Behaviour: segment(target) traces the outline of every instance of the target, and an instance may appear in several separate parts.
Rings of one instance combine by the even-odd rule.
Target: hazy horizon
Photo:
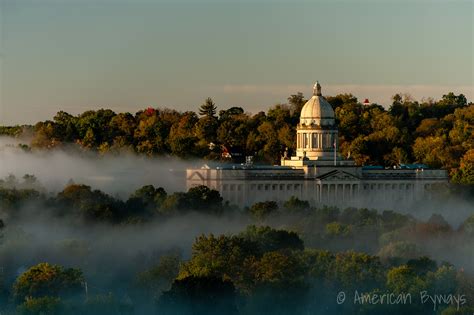
[[[3,0],[0,4],[0,124],[7,125],[29,123],[52,118],[57,111],[62,110],[75,114],[91,109],[109,108],[119,112],[128,111],[132,113],[149,106],[173,108],[179,110],[196,110],[206,97],[212,97],[220,109],[239,106],[252,113],[267,109],[299,91],[309,97],[313,81],[320,80],[324,96],[350,92],[361,100],[366,99],[387,106],[395,93],[409,93],[416,99],[427,97],[438,99],[450,91],[464,94],[470,102],[474,100],[474,35],[473,2],[460,0],[448,1],[373,1],[369,0],[339,1],[218,1],[107,1],[49,0],[40,2],[28,0],[19,1]]]

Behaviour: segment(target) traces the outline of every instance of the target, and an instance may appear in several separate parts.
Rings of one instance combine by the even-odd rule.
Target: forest
[[[132,176],[125,172],[122,190],[104,185],[104,189],[68,178],[54,154],[61,152],[60,159],[78,158],[66,165],[80,173],[92,166],[80,159],[105,162],[118,169],[124,162],[113,157],[131,157],[131,165],[142,166],[143,159],[169,165],[167,161],[197,161],[242,162],[244,157],[252,155],[256,163],[277,164],[286,149],[292,154],[299,113],[306,100],[302,93],[289,96],[287,104],[277,104],[265,112],[251,114],[236,106],[221,111],[210,97],[194,112],[181,112],[170,109],[148,108],[132,114],[103,109],[73,115],[60,111],[50,120],[28,125],[0,127],[0,139],[15,139],[0,146],[0,159],[18,161],[19,165],[36,169],[41,176],[20,169],[14,174],[0,176],[0,314],[212,314],[430,314],[455,315],[474,314],[474,214],[470,206],[474,204],[474,104],[461,95],[448,93],[439,100],[414,100],[408,95],[396,94],[388,110],[378,104],[364,105],[349,93],[326,98],[335,109],[339,132],[340,153],[360,165],[381,165],[387,167],[416,162],[449,170],[452,185],[431,203],[414,205],[410,211],[401,213],[395,209],[339,208],[322,205],[312,206],[306,201],[293,197],[280,204],[270,200],[243,207],[225,202],[217,191],[201,185],[185,191],[166,187],[171,179],[160,173],[160,185],[132,183]],[[51,158],[50,165],[25,160],[24,156]],[[433,210],[431,204],[438,204],[444,211]],[[48,173],[58,180],[45,182]],[[98,170],[98,180],[107,180]]]
[[[195,158],[224,161],[229,160],[240,162],[247,156],[253,156],[256,162],[277,164],[287,148],[290,155],[295,148],[295,135],[301,109],[306,101],[301,92],[289,96],[287,104],[277,104],[265,112],[259,112],[253,115],[236,106],[217,111],[217,106],[210,97],[198,108],[198,112],[181,112],[171,109],[148,108],[134,113],[118,113],[105,109],[87,111],[76,116],[60,111],[51,120],[38,122],[33,126],[10,126],[0,127],[0,135],[6,135],[27,139],[23,149],[51,149],[66,146],[102,154],[127,151],[150,156],[173,156],[186,159]],[[326,97],[334,109],[339,130],[339,150],[342,156],[354,159],[358,165],[380,165],[389,167],[403,163],[423,163],[435,168],[448,169],[454,183],[474,184],[474,104],[468,102],[464,95],[448,92],[440,100],[426,99],[417,102],[409,95],[395,94],[388,110],[378,104],[362,105],[351,93]]]
[[[244,209],[224,203],[218,192],[203,186],[192,188],[186,192],[167,193],[164,188],[149,185],[140,188],[123,201],[85,185],[71,184],[56,194],[46,193],[34,176],[26,175],[22,180],[10,176],[0,182],[0,208],[2,212],[0,247],[0,305],[4,305],[1,313],[12,314],[331,314],[339,313],[360,314],[471,314],[474,309],[474,275],[472,251],[474,244],[474,214],[454,229],[441,215],[435,214],[425,221],[389,210],[323,207],[310,207],[307,202],[293,197],[281,205],[271,201],[257,203]],[[194,239],[191,249],[168,240],[165,247],[159,238],[166,238],[170,231],[186,232],[179,226],[189,221],[207,228],[216,224],[233,226],[234,232],[189,235],[188,240]],[[387,293],[411,296],[411,303],[393,305],[352,302],[354,294],[369,295]],[[443,297],[440,301],[420,299],[420,291]],[[336,304],[336,296],[340,291],[348,295],[348,303]],[[48,227],[53,235],[45,237],[38,228]],[[164,232],[156,239],[156,231]]]

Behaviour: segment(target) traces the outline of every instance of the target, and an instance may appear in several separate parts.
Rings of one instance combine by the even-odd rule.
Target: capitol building
[[[186,169],[186,184],[188,189],[195,186],[204,185],[219,191],[224,200],[240,206],[248,206],[261,201],[271,201],[283,202],[294,196],[302,200],[307,200],[312,206],[328,205],[366,207],[379,205],[394,204],[401,207],[411,205],[415,202],[430,199],[437,186],[447,186],[448,176],[446,170],[432,169],[423,164],[403,165],[397,168],[386,168],[379,166],[358,166],[351,160],[342,158],[338,153],[338,131],[333,108],[322,95],[320,83],[316,83],[313,88],[313,95],[302,108],[296,136],[296,155],[289,157],[285,154],[281,160],[281,165],[275,166],[254,165],[250,163],[240,164],[223,164],[216,166],[205,165],[197,169]]]

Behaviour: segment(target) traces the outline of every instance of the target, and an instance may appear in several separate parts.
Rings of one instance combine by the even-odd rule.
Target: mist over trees
[[[191,111],[181,112],[170,109],[149,108],[135,113],[118,113],[105,109],[87,111],[76,116],[61,111],[51,120],[39,122],[33,126],[0,127],[0,134],[21,137],[31,136],[31,141],[26,149],[50,149],[73,144],[79,149],[96,151],[100,153],[128,151],[146,155],[163,156],[171,155],[183,158],[200,158],[225,161],[231,160],[241,162],[246,155],[253,155],[256,162],[277,164],[287,147],[290,155],[295,150],[295,132],[301,109],[306,100],[301,92],[288,97],[288,104],[277,104],[266,112],[260,112],[253,115],[238,107],[220,110],[211,98],[207,98],[196,113]],[[363,105],[351,93],[326,97],[334,109],[339,130],[340,153],[345,157],[351,157],[360,165],[382,165],[390,167],[402,163],[420,162],[432,167],[448,169],[454,183],[473,184],[474,128],[474,107],[462,94],[456,95],[450,92],[437,101],[430,99],[415,101],[408,95],[395,94],[388,110],[377,104]]]
[[[182,192],[168,193],[164,188],[147,185],[139,188],[124,201],[85,185],[72,183],[56,194],[51,194],[30,174],[20,180],[10,176],[0,181],[0,306],[0,310],[9,314],[318,314],[434,314],[467,314],[472,312],[474,297],[473,276],[474,214],[458,226],[452,226],[438,213],[425,220],[388,210],[382,211],[362,208],[310,207],[308,202],[293,197],[280,205],[272,201],[258,203],[243,209],[224,202],[217,191],[201,186]],[[240,226],[236,233],[196,233],[190,252],[180,247],[162,248],[158,253],[153,233],[172,230],[181,225],[189,226],[197,224],[199,216],[211,227],[215,221]],[[378,305],[353,302],[355,294],[385,294],[411,294],[412,304]],[[458,298],[458,302],[421,303],[419,295],[423,292]],[[142,233],[148,233],[146,251],[133,249],[142,241]],[[349,302],[338,304],[335,299],[341,290],[347,294]],[[104,247],[102,238],[111,238],[117,249]],[[44,234],[49,228],[52,233],[46,242],[38,240],[39,233]],[[67,233],[53,234],[59,227],[69,229]],[[42,230],[30,228],[38,224]]]
[[[122,184],[130,189],[124,196],[72,181],[58,189],[45,185],[35,175],[27,174],[21,177],[10,175],[0,179],[0,314],[7,314],[293,314],[472,314],[474,310],[474,214],[459,213],[455,225],[456,203],[446,203],[446,211],[439,213],[426,209],[427,216],[415,216],[417,209],[402,214],[390,209],[342,208],[320,205],[313,208],[307,201],[293,197],[282,203],[268,200],[245,208],[225,202],[218,192],[205,186],[179,191],[147,184],[132,186],[129,179]],[[242,162],[245,155],[253,155],[256,163],[277,163],[287,148],[290,155],[294,149],[296,127],[301,109],[306,101],[302,92],[289,96],[287,104],[277,104],[264,113],[248,114],[240,106],[223,109],[210,98],[205,99],[197,112],[150,108],[134,113],[118,113],[105,109],[85,112],[76,116],[61,111],[50,121],[39,122],[33,126],[0,126],[0,134],[27,142],[15,150],[30,156],[39,152],[50,158],[57,149],[95,158],[99,155],[110,164],[110,156],[131,152],[132,156],[177,157],[184,160],[197,158],[225,162]],[[417,162],[448,169],[453,184],[438,197],[448,199],[461,187],[468,206],[474,195],[474,106],[461,94],[448,93],[439,100],[414,101],[410,96],[397,94],[388,110],[376,104],[362,105],[353,95],[343,94],[327,98],[334,108],[339,129],[340,153],[361,165],[374,164],[389,167],[403,163]],[[411,296],[411,303],[368,303],[368,297],[385,295]],[[421,291],[444,300],[420,300]],[[341,291],[347,296],[344,304],[336,301]],[[85,163],[78,172],[91,165]]]

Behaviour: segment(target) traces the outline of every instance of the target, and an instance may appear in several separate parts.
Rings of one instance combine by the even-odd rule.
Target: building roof
[[[301,111],[300,118],[300,123],[308,124],[313,123],[317,120],[319,121],[322,119],[329,119],[333,120],[335,116],[334,115],[334,111],[332,107],[321,94],[321,85],[317,82],[313,88],[313,95],[306,103],[303,107]]]

